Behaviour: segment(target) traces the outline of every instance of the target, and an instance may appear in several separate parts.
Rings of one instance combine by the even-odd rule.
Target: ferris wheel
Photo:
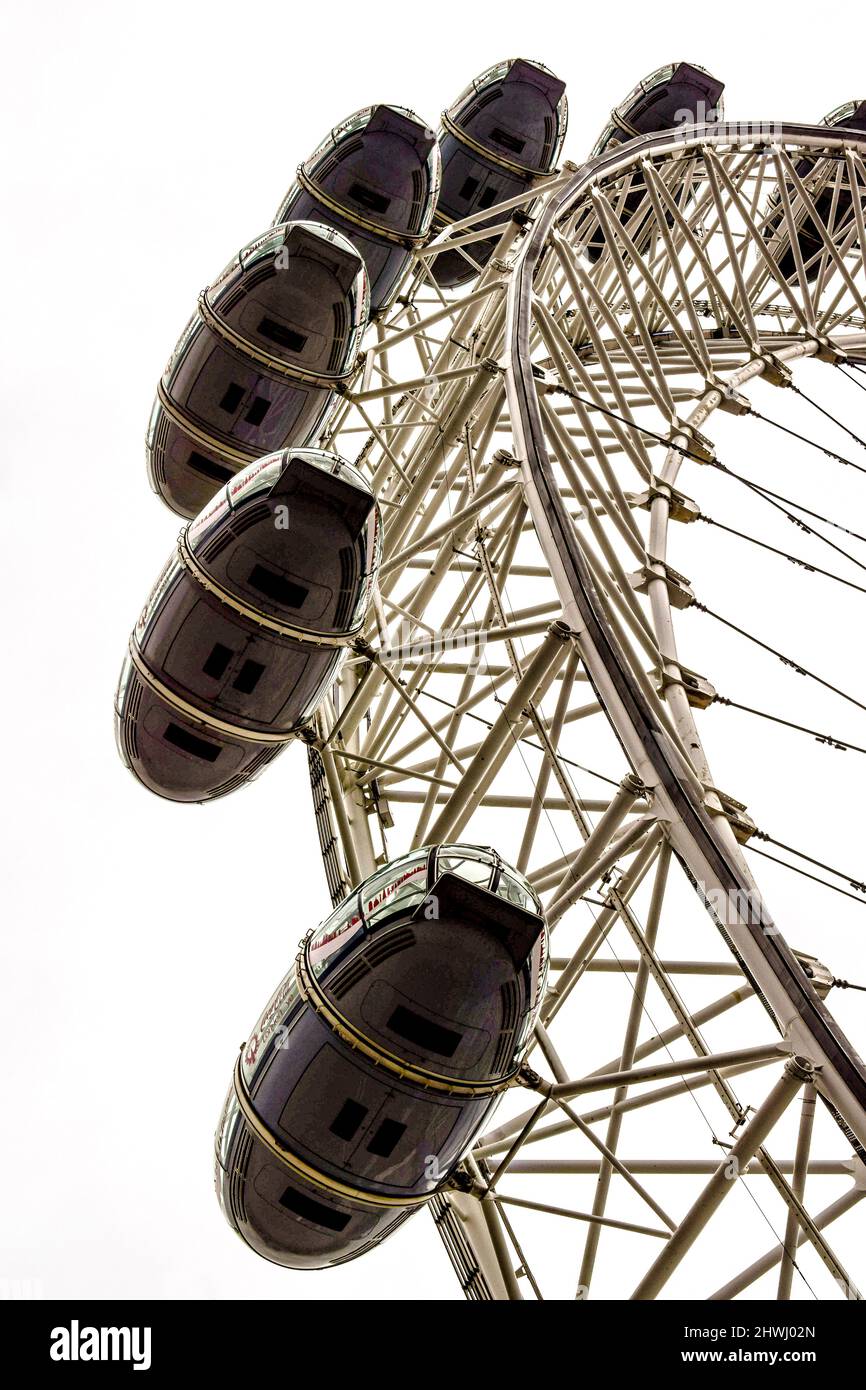
[[[303,1268],[361,1255],[422,1205],[432,1217],[467,1298],[841,1297],[857,1298],[857,1205],[866,1193],[866,1066],[833,1014],[846,966],[826,957],[822,918],[773,908],[780,871],[795,874],[855,931],[866,884],[827,861],[818,796],[803,795],[783,840],[770,833],[712,753],[719,718],[746,720],[771,777],[773,732],[863,753],[798,712],[804,682],[842,713],[866,703],[780,636],[791,571],[863,598],[866,543],[851,512],[833,513],[821,475],[797,494],[768,447],[812,451],[825,465],[866,472],[866,443],[856,427],[866,376],[866,115],[855,102],[815,126],[720,120],[721,83],[686,63],[655,72],[616,108],[589,161],[556,168],[567,122],[563,84],[540,65],[517,60],[487,71],[446,112],[438,141],[409,111],[374,107],[337,127],[303,169],[271,232],[250,245],[204,296],[162,383],[149,436],[153,484],[192,520],[143,613],[122,677],[117,719],[123,757],[152,789],[190,801],[234,790],[294,737],[307,743],[312,805],[334,914],[306,938],[241,1054],[217,1137],[217,1186],[228,1220],[261,1255]],[[195,342],[223,355],[204,407]],[[281,310],[263,303],[265,269],[284,255]],[[750,556],[758,551],[782,581],[749,591]],[[266,689],[280,647],[268,721],[250,703]],[[241,422],[235,432],[206,427],[207,409]],[[322,1136],[305,1131],[312,1108],[324,1114]],[[405,198],[394,174],[398,147],[405,159]],[[782,666],[777,684],[752,657]]]

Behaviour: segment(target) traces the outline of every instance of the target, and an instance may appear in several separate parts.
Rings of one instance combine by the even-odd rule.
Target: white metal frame
[[[700,710],[713,695],[679,660],[676,614],[695,597],[670,562],[672,531],[694,511],[676,487],[685,456],[713,463],[712,413],[748,411],[747,385],[759,375],[784,389],[799,358],[866,358],[866,141],[823,128],[715,126],[638,139],[579,169],[569,168],[508,205],[496,257],[462,295],[443,296],[426,268],[438,244],[473,246],[473,218],[420,251],[396,303],[383,318],[323,442],[366,469],[383,503],[386,553],[372,618],[308,736],[317,823],[333,900],[398,851],[442,839],[486,839],[521,867],[542,894],[554,938],[551,980],[531,1053],[515,1091],[431,1209],[468,1297],[545,1296],[545,1273],[525,1257],[518,1217],[543,1215],[585,1235],[575,1259],[577,1296],[590,1293],[604,1231],[633,1236],[620,1296],[656,1297],[738,1179],[767,1176],[786,1216],[783,1240],[712,1295],[732,1298],[779,1263],[778,1297],[791,1298],[800,1242],[808,1242],[846,1297],[860,1294],[823,1232],[866,1193],[866,1069],[823,1002],[833,974],[789,947],[766,911],[743,846],[753,829],[744,810],[716,789],[699,736]],[[717,1098],[732,1127],[723,1157],[618,1153],[623,1117],[701,1091]],[[617,1057],[586,1076],[569,1070],[578,1004],[614,970],[632,982]],[[717,927],[729,956],[719,961],[711,925],[689,961],[660,956],[668,897],[682,869],[704,905],[733,904]],[[832,192],[816,263],[805,266],[794,235],[822,189]],[[802,1090],[802,1115],[794,1158],[777,1161],[766,1148],[787,1107]],[[597,1176],[590,1211],[550,1201],[550,1177]],[[695,1010],[686,1005],[684,978],[737,974],[736,988]],[[817,1097],[835,1118],[838,1154],[816,1160],[809,1152]],[[807,1180],[849,1176],[849,1189],[812,1216],[803,1204]],[[667,1214],[671,1178],[704,1174],[710,1180],[678,1220]],[[733,1011],[745,1021],[737,1048],[713,1049],[703,1031]],[[644,1039],[647,992],[663,999],[670,1025]],[[615,932],[629,938],[637,959],[603,956]],[[601,230],[606,251],[590,266],[580,248]],[[796,273],[785,281],[778,251],[787,233]],[[605,1103],[579,1114],[572,1101],[599,1091]],[[644,1214],[622,1216],[617,1194],[628,1191]],[[563,1134],[580,1143],[581,1157],[561,1156]],[[740,1100],[741,1076],[758,1103]],[[612,759],[599,773],[596,746]],[[743,904],[761,903],[760,922]]]

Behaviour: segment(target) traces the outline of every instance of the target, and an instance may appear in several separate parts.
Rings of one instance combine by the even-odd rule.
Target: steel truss
[[[718,125],[636,140],[579,169],[570,166],[504,207],[497,255],[460,296],[443,295],[428,269],[437,249],[489,238],[468,219],[418,253],[397,301],[375,326],[361,366],[322,442],[367,470],[383,504],[386,552],[372,616],[308,736],[315,813],[332,900],[401,851],[445,839],[491,843],[528,875],[542,895],[553,936],[550,982],[527,1066],[452,1182],[429,1205],[466,1295],[473,1298],[663,1294],[733,1298],[779,1267],[764,1296],[859,1296],[851,1274],[824,1234],[866,1194],[866,1068],[824,1002],[835,976],[771,919],[751,866],[752,818],[713,778],[699,731],[716,691],[678,657],[679,616],[697,597],[675,568],[677,532],[701,511],[677,486],[684,467],[719,466],[708,431],[717,412],[747,416],[755,378],[787,388],[801,359],[866,361],[866,141],[822,127]],[[808,215],[823,246],[805,262],[796,235]],[[771,1226],[770,1249],[730,1235],[749,1222]],[[697,982],[735,975],[734,988],[692,1003]],[[710,1218],[724,1201],[731,1215],[726,1239]],[[580,249],[602,236],[605,250],[591,267]],[[732,1266],[715,1292],[706,1267],[722,1263]],[[636,1147],[620,1152],[623,1125],[634,1126]],[[830,1153],[812,1156],[813,1125]],[[793,1143],[793,1157],[773,1158],[777,1142]],[[714,1238],[703,1264],[691,1247]],[[829,1181],[832,1200],[809,1212]],[[698,1267],[706,1287],[682,1283]]]

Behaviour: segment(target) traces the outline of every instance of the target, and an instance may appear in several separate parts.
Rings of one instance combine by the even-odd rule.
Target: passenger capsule
[[[147,436],[147,460],[151,484],[174,511],[189,518],[197,514],[221,485],[250,463],[280,448],[307,444],[321,427],[338,386],[352,374],[369,311],[365,267],[357,252],[339,232],[310,222],[296,222],[275,227],[245,247],[201,297],[160,381]]]
[[[541,64],[515,58],[488,69],[470,84],[443,115],[439,140],[442,153],[442,186],[434,218],[434,228],[438,233],[452,223],[523,194],[536,178],[550,173],[555,166],[567,129],[567,106],[564,83]],[[433,260],[431,269],[440,286],[455,287],[469,280],[477,273],[471,262],[482,268],[489,260],[496,246],[496,238],[467,244],[466,251],[471,261],[458,250],[445,251]],[[470,230],[476,231],[502,219],[493,216]]]
[[[269,1260],[293,1268],[323,1267],[344,1262],[376,1245],[444,1185],[519,1067],[540,1006],[546,971],[547,933],[537,897],[525,879],[488,848],[441,844],[397,859],[363,883],[302,944],[294,964],[268,1004],[241,1052],[216,1136],[215,1183],[221,1206],[230,1225],[252,1249]]]
[[[847,188],[841,186],[836,193],[835,175],[839,166],[835,160],[827,161],[811,155],[799,161],[795,167],[815,205],[815,210],[822,225],[842,228],[852,217],[851,195]],[[785,280],[798,282],[797,260],[792,246],[779,189],[771,193],[765,218],[764,236]],[[798,229],[797,239],[806,280],[813,283],[817,278],[825,250],[825,246],[812,217],[800,204],[796,190],[789,185],[789,199],[792,217]],[[854,100],[836,108],[822,119],[820,124],[835,129],[842,127],[860,133],[866,132],[866,100]],[[818,180],[810,178],[817,170]]]
[[[655,71],[637,85],[614,110],[591,152],[590,158],[594,159],[641,135],[671,130],[679,126],[712,123],[722,120],[724,84],[699,66],[686,63],[671,63]],[[625,198],[620,216],[625,225],[644,200],[643,177],[638,173],[632,175],[632,188]],[[593,263],[599,259],[604,245],[604,234],[598,228],[587,245],[586,254]],[[641,249],[640,229],[630,228],[628,233]]]
[[[368,484],[355,469],[332,455],[312,450],[295,450],[267,456],[235,477],[183,531],[151,594],[132,635],[117,694],[115,727],[120,756],[137,778],[152,791],[173,801],[198,802],[224,795],[257,775],[311,716],[333,679],[347,643],[362,627],[379,557],[380,533],[378,509]]]
[[[390,302],[416,248],[426,241],[439,189],[440,159],[435,135],[413,112],[397,106],[377,105],[356,112],[330,133],[298,171],[296,183],[287,191],[274,222],[310,218],[338,229],[357,249],[366,263],[370,284],[371,313],[375,315]]]

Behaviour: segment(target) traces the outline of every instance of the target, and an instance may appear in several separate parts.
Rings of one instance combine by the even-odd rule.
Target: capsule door
[[[304,445],[321,427],[337,386],[352,371],[368,310],[364,266],[357,252],[336,232],[304,222],[280,227],[248,246],[200,298],[198,309],[177,346],[159,387],[148,437],[148,466],[152,484],[172,509],[187,517],[197,514],[220,485],[256,459],[288,445]]]

